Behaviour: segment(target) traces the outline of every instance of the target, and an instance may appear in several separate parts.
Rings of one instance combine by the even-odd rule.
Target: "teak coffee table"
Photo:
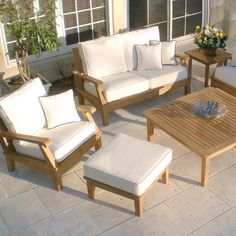
[[[192,60],[195,60],[205,65],[205,87],[208,87],[209,79],[209,66],[220,62],[224,62],[224,64],[227,64],[227,62],[232,56],[233,55],[220,49],[217,50],[216,56],[210,56],[205,54],[204,52],[205,51],[198,48],[191,50],[185,52],[190,58],[188,65],[189,75],[192,76]]]
[[[144,111],[144,115],[147,119],[147,137],[148,141],[152,141],[154,134],[154,126],[155,126],[161,129],[188,148],[202,159],[201,176],[201,184],[207,187],[210,164],[211,159],[220,154],[236,146],[236,98],[220,90],[210,87],[204,89],[171,101],[167,103]],[[192,104],[200,100],[215,101],[226,106],[228,110],[227,114],[221,119],[214,119],[216,120],[200,118],[196,116],[192,113]]]

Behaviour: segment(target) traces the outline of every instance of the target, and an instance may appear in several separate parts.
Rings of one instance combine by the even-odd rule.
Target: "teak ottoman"
[[[95,195],[95,186],[134,200],[136,215],[140,216],[143,214],[144,200],[144,196],[157,180],[162,176],[164,183],[168,183],[168,166],[172,159],[172,150],[164,146],[137,139],[123,134],[117,134],[111,141],[100,149],[89,159],[84,163],[84,177],[87,181],[88,195],[89,199],[94,199]]]

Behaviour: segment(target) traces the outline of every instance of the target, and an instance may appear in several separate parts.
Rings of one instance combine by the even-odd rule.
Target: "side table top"
[[[202,63],[206,65],[211,65],[217,63],[221,61],[226,61],[232,58],[232,54],[220,49],[217,49],[216,56],[212,56],[206,55],[202,49],[198,48],[184,52],[191,58]]]

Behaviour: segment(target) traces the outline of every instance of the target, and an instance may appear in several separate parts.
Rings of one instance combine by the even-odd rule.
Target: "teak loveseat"
[[[74,73],[76,89],[80,104],[84,104],[84,98],[89,101],[101,111],[102,117],[103,125],[108,125],[109,119],[109,113],[113,111],[145,100],[152,97],[161,95],[171,90],[184,87],[187,95],[190,91],[190,79],[187,67],[188,60],[186,56],[175,55],[175,41],[169,42],[164,42],[160,43],[159,28],[157,26],[114,35],[79,43],[77,48],[73,48],[76,69]],[[180,63],[177,63],[176,57],[180,58]]]

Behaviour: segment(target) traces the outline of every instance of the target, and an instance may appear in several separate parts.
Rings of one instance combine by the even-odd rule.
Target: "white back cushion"
[[[162,45],[160,42],[159,44],[151,45],[137,45],[135,46],[137,51],[138,59],[138,61],[137,70],[162,69],[162,62],[161,55]]]
[[[17,133],[32,135],[34,134],[44,127],[46,123],[45,117],[41,106],[38,98],[45,95],[46,91],[39,78],[34,78],[36,79],[31,80],[17,90],[8,95],[7,95],[0,100],[0,114],[3,121],[9,131]]]
[[[83,66],[84,73],[88,75],[96,78],[100,78],[105,76],[128,71],[127,66],[123,49],[122,41],[120,35],[118,34],[113,36],[107,37],[103,37],[99,39],[79,43],[79,51],[81,55]]]
[[[162,64],[167,65],[176,65],[177,63],[175,58],[176,48],[176,41],[165,42],[155,41],[157,40],[152,40],[151,39],[150,44],[153,45],[157,44],[162,43]]]
[[[149,44],[149,41],[152,40],[160,40],[159,30],[158,26],[154,26],[156,27],[147,28],[129,32],[125,33],[122,33],[121,36],[123,43],[124,51],[129,72],[130,71],[135,70],[137,67],[137,54],[135,49],[135,45],[138,44]]]
[[[73,93],[72,89],[71,89],[67,91],[56,95],[45,97],[40,97],[39,99],[44,111],[46,117],[47,123],[47,127],[50,129],[64,124],[73,122],[81,120],[77,112],[73,95]]]

